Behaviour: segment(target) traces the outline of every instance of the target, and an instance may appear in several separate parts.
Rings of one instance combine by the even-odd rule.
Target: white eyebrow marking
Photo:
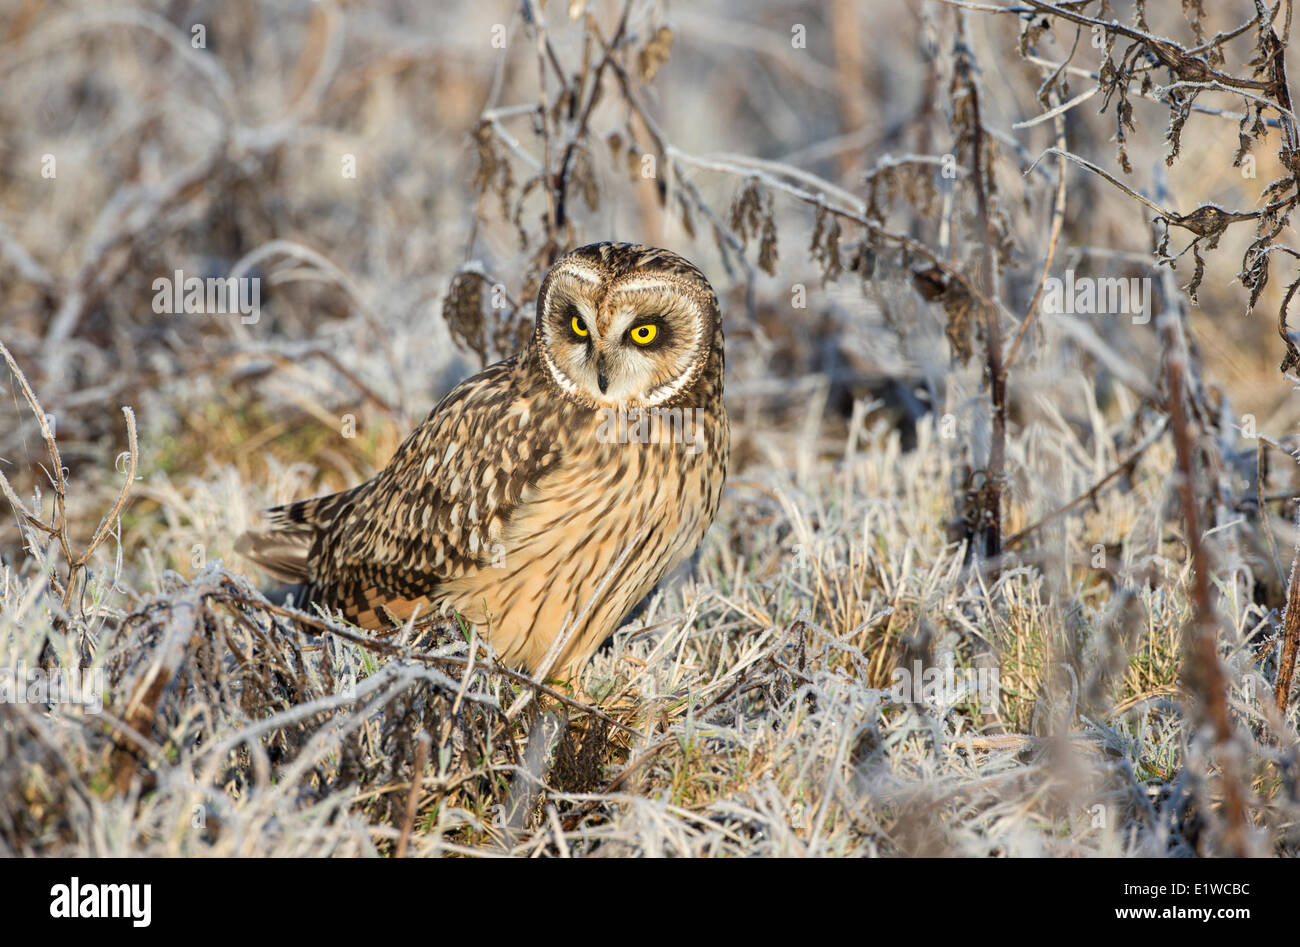
[[[573,306],[590,328],[595,328],[596,307],[592,303],[588,290],[592,287],[598,287],[602,280],[600,272],[577,261],[571,261],[557,268],[553,274],[553,280],[562,291],[565,281],[569,280],[580,285],[571,288],[571,293],[549,291],[545,301],[545,312],[547,316],[559,311],[561,303],[558,297],[563,297],[564,304]]]
[[[672,284],[671,280],[654,277],[647,277],[615,284],[611,292],[620,293],[627,291],[642,291],[652,289],[661,289],[667,284]]]
[[[577,261],[570,261],[557,271],[557,276],[566,277],[571,277],[591,285],[597,285],[602,281],[600,272]]]

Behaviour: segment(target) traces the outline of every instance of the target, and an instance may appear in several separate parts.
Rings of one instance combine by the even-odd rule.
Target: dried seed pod
[[[639,77],[644,84],[652,81],[658,70],[669,58],[674,36],[673,31],[667,25],[659,27],[644,47],[639,51],[637,60]]]

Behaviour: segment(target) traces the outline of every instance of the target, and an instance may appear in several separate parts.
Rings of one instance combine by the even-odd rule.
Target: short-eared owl
[[[370,629],[384,628],[413,614],[456,613],[475,625],[508,665],[574,682],[594,651],[668,570],[696,549],[717,511],[729,454],[729,423],[723,407],[723,335],[717,298],[701,271],[673,252],[638,245],[603,243],[581,247],[558,260],[540,286],[534,332],[522,351],[457,385],[404,441],[382,473],[355,488],[269,510],[270,528],[243,535],[238,550],[280,579],[303,584],[302,600],[317,602]]]

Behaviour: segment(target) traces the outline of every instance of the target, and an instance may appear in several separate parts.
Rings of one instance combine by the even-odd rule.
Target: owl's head
[[[589,406],[649,407],[663,404],[691,388],[706,368],[721,335],[718,301],[707,279],[695,266],[670,251],[633,244],[601,243],[580,247],[556,261],[539,290],[534,343],[550,379],[568,398]]]

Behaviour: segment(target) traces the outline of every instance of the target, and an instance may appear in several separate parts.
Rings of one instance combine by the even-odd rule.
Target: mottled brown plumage
[[[535,331],[524,350],[459,384],[406,439],[381,474],[350,490],[269,510],[270,528],[243,536],[239,550],[281,579],[305,584],[308,598],[375,630],[418,614],[455,612],[476,625],[506,663],[552,677],[575,680],[598,645],[673,565],[693,552],[716,514],[729,455],[729,427],[723,404],[723,336],[716,296],[699,270],[669,250],[606,242],[579,248],[555,263],[539,291]]]

